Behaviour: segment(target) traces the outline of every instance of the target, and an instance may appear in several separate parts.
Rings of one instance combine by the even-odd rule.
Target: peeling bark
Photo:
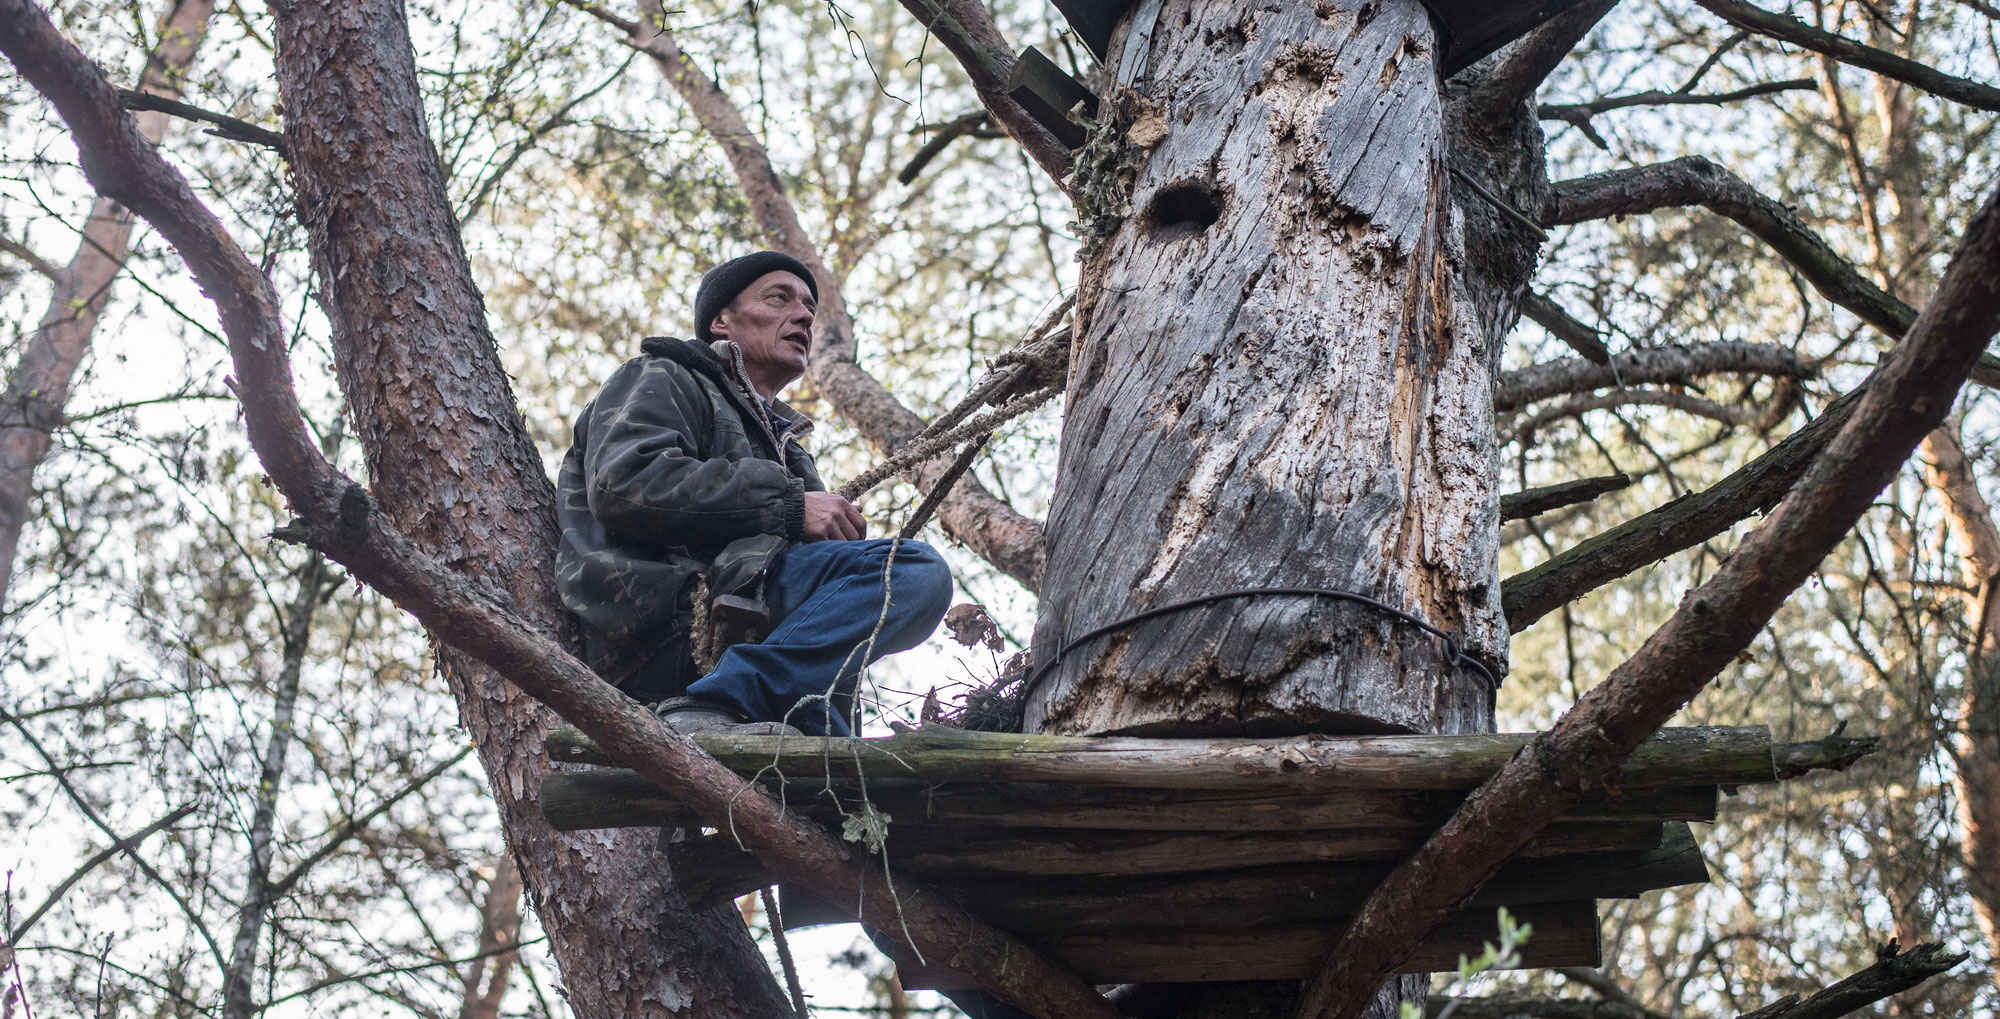
[[[131,213],[107,197],[94,201],[73,256],[52,277],[54,285],[47,308],[9,375],[0,402],[0,608],[5,608],[20,538],[33,494],[33,475],[50,450],[55,429],[61,425],[74,376],[88,352],[99,316],[108,304],[129,249],[134,220]],[[174,98],[203,40],[214,6],[213,0],[180,0],[161,18],[158,42],[148,56],[140,91]],[[148,112],[135,115],[141,134],[153,144],[162,140],[172,119],[164,113]]]
[[[326,294],[340,379],[366,452],[376,502],[398,526],[549,634],[574,636],[553,589],[554,494],[515,407],[464,255],[423,119],[412,53],[399,4],[384,0],[372,4],[276,4],[278,70],[299,211]],[[550,937],[574,1008],[584,1016],[766,1016],[784,1009],[783,998],[733,911],[723,908],[695,915],[674,893],[651,832],[559,834],[549,829],[535,805],[548,762],[540,747],[552,714],[499,674],[455,649],[440,647],[439,663],[482,760],[508,839]]]

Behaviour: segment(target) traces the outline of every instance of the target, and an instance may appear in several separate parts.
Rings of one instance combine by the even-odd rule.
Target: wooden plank
[[[1019,827],[1171,831],[1287,831],[1334,828],[1434,828],[1454,810],[1464,794],[1456,790],[1341,790],[1260,794],[1221,790],[1158,790],[1045,783],[956,783],[933,785],[908,780],[886,779],[868,781],[869,800],[903,826],[960,824]],[[682,818],[677,804],[638,774],[623,768],[551,773],[545,780],[540,801],[544,815],[557,830],[669,825]],[[1584,800],[1565,816],[1573,820],[1714,820],[1718,794],[1715,786],[1633,788]],[[859,801],[859,785],[852,781],[801,780],[764,782],[766,788],[795,810],[831,822]]]
[[[1132,916],[1153,917],[1160,925],[1215,926],[1219,922],[1269,926],[1324,921],[1350,913],[1389,870],[1390,863],[1366,862],[1280,865],[1234,871],[1156,876],[960,876],[931,881],[934,887],[1001,926],[1020,931],[1051,930],[1064,923],[1082,929],[1132,925]],[[1512,860],[1476,896],[1472,905],[1558,901],[1585,895],[1602,898],[1631,897],[1652,889],[1707,881],[1706,865],[1687,825],[1668,824],[1652,848]],[[683,895],[698,908],[719,903],[772,883],[761,864],[723,837],[708,837],[668,846],[669,859]],[[841,911],[791,914],[788,907],[787,925],[846,921],[849,915]]]
[[[1277,927],[1240,931],[1182,931],[1154,928],[1086,933],[1036,939],[1036,945],[1073,967],[1088,981],[1101,984],[1132,982],[1162,983],[1301,979],[1314,973],[1339,931],[1336,925],[1309,927]],[[1595,904],[1588,900],[1526,905],[1509,911],[1535,929],[1521,949],[1520,969],[1600,965],[1602,953]],[[1477,955],[1484,943],[1496,939],[1497,926],[1492,911],[1476,910],[1459,914],[1424,943],[1404,966],[1404,972],[1454,971],[1460,955]],[[969,987],[961,976],[946,969],[898,959],[898,976],[906,989]]]
[[[1267,792],[1355,789],[1469,789],[1491,775],[1535,736],[1531,733],[1471,735],[1305,736],[1270,739],[1163,739],[982,733],[931,726],[885,738],[857,739],[699,734],[695,742],[733,769],[748,774],[919,779],[923,781],[1020,781],[1132,788],[1257,790]],[[1612,788],[1702,785],[1736,785],[1777,781],[1768,728],[1752,726],[1668,728],[1640,746],[1610,784]],[[553,761],[613,764],[573,728],[563,726],[549,736],[548,747]]]
[[[1113,832],[1043,829],[921,828],[892,832],[884,847],[893,867],[930,882],[976,875],[1131,875],[1185,873],[1308,862],[1346,862],[1396,859],[1415,851],[1429,833],[1418,831],[1347,831],[1214,833]],[[1643,850],[1656,846],[1661,836],[1659,823],[1557,822],[1532,839],[1520,854],[1526,858],[1569,853]]]

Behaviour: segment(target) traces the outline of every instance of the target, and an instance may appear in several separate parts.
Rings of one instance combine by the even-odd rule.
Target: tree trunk
[[[1028,728],[1063,733],[1479,732],[1491,729],[1493,693],[1480,671],[1453,658],[1454,644],[1499,674],[1507,652],[1497,578],[1497,497],[1488,335],[1469,291],[1446,180],[1444,117],[1430,20],[1416,0],[1329,0],[1264,9],[1169,0],[1139,5],[1113,35],[1107,66],[1119,79],[1099,132],[1079,160],[1081,188],[1109,220],[1129,191],[1129,212],[1088,255],[1081,284],[1059,474],[1046,529],[1048,550],[1034,657],[1044,666],[1081,635],[1146,609],[1238,588],[1328,588],[1368,597],[1452,635],[1449,644],[1394,613],[1352,601],[1264,595],[1210,602],[1122,627],[1065,653],[1028,695]],[[1292,988],[1230,985],[1176,990],[1166,1015],[1256,1015],[1286,1007]],[[1398,1000],[1421,1000],[1423,982],[1406,978],[1386,985],[1371,1014],[1394,1015]],[[1510,317],[1506,301],[1484,317]]]
[[[81,240],[67,265],[58,274],[45,312],[8,378],[4,395],[0,395],[0,608],[6,607],[19,541],[33,494],[33,475],[50,450],[54,430],[61,425],[74,376],[89,349],[97,320],[108,303],[129,248],[134,216],[111,199],[97,198],[81,230]],[[161,19],[158,42],[148,56],[139,89],[156,95],[179,97],[181,83],[202,42],[214,5],[213,0],[180,0]],[[163,137],[172,118],[161,112],[142,112],[134,115],[143,136],[156,143]]]
[[[458,235],[424,120],[409,37],[399,2],[274,4],[288,149],[297,184],[297,203],[329,309],[340,378],[367,454],[375,498],[397,526],[549,632],[575,639],[553,589],[552,556],[557,541],[552,489],[513,402]],[[470,657],[440,648],[440,668],[458,700],[462,722],[476,743],[512,849],[551,941],[573,1009],[582,1017],[770,1016],[789,1008],[732,908],[692,913],[671,886],[652,831],[566,835],[551,832],[535,805],[548,762],[541,748],[550,713]]]

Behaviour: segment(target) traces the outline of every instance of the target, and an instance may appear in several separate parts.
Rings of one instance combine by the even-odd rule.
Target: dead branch
[[[983,110],[962,115],[945,122],[932,135],[910,158],[897,176],[898,182],[906,186],[912,184],[928,165],[959,137],[992,137],[992,132],[983,130],[991,123],[991,114]]]
[[[282,134],[255,125],[243,120],[203,109],[199,107],[162,96],[131,90],[119,90],[118,94],[122,105],[129,110],[160,112],[191,121],[213,125],[209,133],[228,140],[241,141],[272,148],[282,156],[287,152]]]
[[[1479,998],[1463,997],[1432,997],[1426,1004],[1426,1016],[1435,1019],[1448,1015],[1454,1019],[1656,1019],[1656,1015],[1613,1001],[1505,995]]]
[[[0,252],[4,252],[15,257],[33,271],[51,281],[59,282],[63,274],[62,268],[44,258],[27,246],[8,237],[0,236]]]
[[[131,852],[148,837],[177,823],[195,810],[199,804],[192,801],[177,808],[130,835],[114,840],[112,844],[89,857],[67,876],[57,883],[38,905],[22,920],[6,932],[5,941],[6,946],[18,946],[25,935],[44,914],[57,903],[75,884],[98,866],[115,856]]]
[[[1683,392],[1665,389],[1617,389],[1606,393],[1576,396],[1537,408],[1534,412],[1507,426],[1517,441],[1529,441],[1542,428],[1556,421],[1578,417],[1590,411],[1645,405],[1664,407],[1738,427],[1753,427],[1766,418],[1765,409],[1743,403],[1721,403]]]
[[[1586,360],[1596,364],[1607,364],[1611,354],[1597,331],[1572,316],[1552,299],[1538,292],[1528,291],[1521,300],[1521,312],[1580,355]]]
[[[981,0],[902,0],[903,7],[940,40],[963,67],[981,100],[996,122],[1021,144],[1034,162],[1067,193],[1072,160],[1069,149],[1007,91],[1016,58]]]
[[[1722,105],[1786,91],[1815,90],[1818,83],[1802,78],[1757,84],[1721,93],[1697,94],[1685,91],[1669,92],[1657,89],[1574,104],[1544,104],[1537,107],[1537,115],[1541,119],[1568,123],[1582,131],[1601,148],[1605,147],[1604,141],[1596,133],[1590,121],[1597,115],[1608,111],[1638,107],[1681,105]]]
[[[1617,0],[1590,0],[1541,25],[1506,48],[1475,91],[1464,99],[1473,115],[1493,119],[1503,117],[1509,108],[1529,100],[1545,79],[1590,31],[1616,4]]]
[[[1308,985],[1299,1015],[1308,1019],[1354,1019],[1403,958],[1571,800],[1601,785],[1617,765],[1755,640],[1779,606],[1841,540],[1926,434],[1946,417],[1959,387],[2000,324],[2000,193],[1994,193],[1975,215],[1937,290],[1904,339],[1877,374],[1848,421],[1777,508],[1632,656],[1471,796],[1454,816],[1377,887]]]
[[[1684,384],[1702,376],[1723,373],[1747,373],[1797,379],[1813,378],[1815,371],[1790,350],[1775,345],[1733,342],[1720,342],[1682,346],[1641,348],[1623,353],[1601,365],[1581,358],[1555,360],[1500,374],[1493,402],[1496,413],[1508,413],[1545,398],[1615,386],[1622,387],[1652,384]]]
[[[861,918],[879,931],[906,934],[919,951],[971,973],[999,995],[1040,1013],[1111,1019],[1115,1012],[1092,988],[1021,943],[919,887],[889,888],[874,867],[856,865],[830,836],[785,814],[780,807],[597,677],[561,645],[517,614],[501,595],[436,561],[393,526],[361,488],[323,459],[302,425],[274,290],[182,178],[139,134],[108,81],[28,0],[0,0],[0,51],[53,104],[70,128],[92,186],[147,219],[178,250],[219,311],[228,341],[251,444],[298,516],[291,532],[406,609],[436,637],[499,671],[712,822],[731,832],[787,879],[813,887],[831,901],[860,904]]]
[[[1604,494],[1623,489],[1631,484],[1632,478],[1622,473],[1559,483],[1502,495],[1500,502],[1500,518],[1503,522],[1528,518],[1550,510],[1590,501]]]
[[[1913,86],[1921,90],[1980,109],[2000,111],[2000,90],[1973,80],[1949,75],[1922,63],[1816,28],[1788,15],[1772,12],[1739,0],[1695,0],[1700,5],[1729,22],[1756,33],[1790,43]]]
[[[1915,311],[1865,278],[1786,206],[1761,193],[1722,166],[1700,156],[1688,156],[1666,162],[1587,176],[1556,183],[1553,209],[1545,224],[1553,226],[1655,211],[1662,208],[1699,205],[1736,222],[1764,242],[1800,272],[1824,297],[1892,336],[1900,336],[1915,318]]]
[[[1897,943],[1893,940],[1877,952],[1877,962],[1801,1001],[1794,994],[1743,1016],[1738,1019],[1834,1019],[1852,1014],[1885,998],[1913,987],[1954,967],[1968,958],[1966,953],[1950,953],[1939,943],[1922,944],[1902,952]]]
[[[1778,744],[1773,746],[1773,754],[1780,779],[1795,778],[1816,770],[1843,770],[1862,757],[1874,752],[1880,745],[1880,737],[1845,737],[1840,729],[1818,740]]]

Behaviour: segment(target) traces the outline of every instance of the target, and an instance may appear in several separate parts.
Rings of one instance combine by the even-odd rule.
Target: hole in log
[[[1199,234],[1218,221],[1223,213],[1223,197],[1213,186],[1201,181],[1188,181],[1171,185],[1156,192],[1147,209],[1147,220],[1151,230],[1169,240],[1185,235]]]

